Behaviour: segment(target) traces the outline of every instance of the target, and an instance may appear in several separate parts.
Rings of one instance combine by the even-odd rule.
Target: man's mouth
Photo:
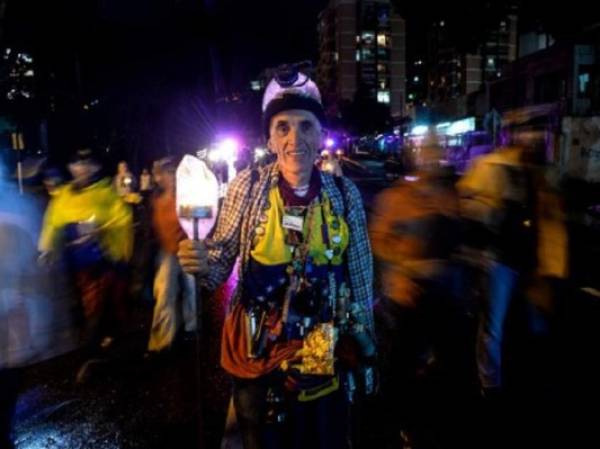
[[[287,155],[292,156],[301,156],[307,154],[307,151],[305,150],[295,150],[293,151],[289,151],[288,150]]]

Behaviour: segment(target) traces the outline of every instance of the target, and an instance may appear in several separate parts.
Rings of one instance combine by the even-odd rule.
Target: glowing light
[[[176,171],[177,187],[177,196],[176,201],[180,224],[190,239],[194,237],[194,222],[198,221],[198,238],[204,238],[212,228],[217,214],[219,194],[219,185],[214,175],[208,168],[204,162],[191,155],[185,155]]]
[[[239,144],[235,139],[231,138],[227,138],[218,144],[217,147],[218,150],[222,159],[229,163],[233,163],[237,159],[237,155]]]
[[[377,91],[377,101],[378,103],[389,104],[390,102],[390,91],[388,90],[381,90]]]
[[[259,160],[263,158],[267,155],[267,150],[264,148],[260,147],[256,147],[254,151],[255,159],[255,160]]]
[[[446,134],[450,136],[453,136],[475,130],[475,118],[473,117],[468,118],[453,122],[447,129]]]
[[[28,54],[24,53],[19,53],[16,57],[26,63],[32,63],[33,61],[33,60]]]
[[[217,158],[216,161],[221,160],[227,163],[228,171],[228,180],[232,180],[236,175],[235,162],[236,162],[240,145],[239,142],[234,138],[230,137],[224,139],[216,144],[215,148],[216,149],[212,150],[217,152],[218,156],[212,156],[213,158]],[[209,158],[212,157],[209,153]]]
[[[335,145],[335,141],[331,138],[327,138],[325,142],[327,148],[330,148],[334,146]]]
[[[428,126],[424,125],[418,125],[413,127],[410,134],[414,136],[420,136],[426,134],[428,130]]]

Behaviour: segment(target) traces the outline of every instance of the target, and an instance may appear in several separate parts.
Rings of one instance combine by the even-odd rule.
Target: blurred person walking
[[[39,245],[41,263],[51,263],[63,256],[81,301],[82,322],[81,341],[89,360],[79,369],[77,381],[85,381],[90,367],[97,363],[98,350],[110,346],[114,337],[121,332],[128,315],[125,303],[127,288],[126,278],[128,263],[132,253],[132,214],[130,209],[116,193],[111,185],[110,180],[102,176],[102,164],[90,149],[84,149],[77,152],[68,167],[73,179],[52,198],[45,214]]]

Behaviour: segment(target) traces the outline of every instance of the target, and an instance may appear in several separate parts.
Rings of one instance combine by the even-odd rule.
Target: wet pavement
[[[198,435],[196,431],[197,377],[196,350],[194,341],[181,341],[174,351],[157,359],[145,359],[144,354],[152,312],[151,304],[135,304],[133,318],[134,328],[115,342],[109,352],[107,361],[94,365],[89,380],[81,385],[75,382],[76,374],[84,359],[81,353],[74,352],[28,368],[25,372],[16,415],[16,449],[134,449],[197,448]],[[220,327],[223,316],[223,304],[220,297],[211,303],[207,333],[206,397],[204,411],[209,447],[217,447],[224,421],[229,389],[228,377],[219,369],[218,359]]]

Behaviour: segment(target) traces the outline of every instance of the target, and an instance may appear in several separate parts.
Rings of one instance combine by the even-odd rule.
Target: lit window
[[[333,55],[334,62],[338,62],[339,58],[339,54],[338,52],[334,52]]]
[[[413,81],[416,83],[418,83],[420,80],[419,76],[414,76]]]
[[[495,65],[495,61],[494,58],[488,58],[487,63],[488,66],[493,67]]]
[[[34,75],[34,71],[32,70],[27,70],[24,74],[25,77],[33,77]]]
[[[366,31],[364,33],[363,31],[361,38],[364,43],[368,45],[373,43],[375,39],[375,34],[374,32]]]
[[[440,21],[440,27],[444,27],[445,25],[445,21]]]
[[[588,88],[590,81],[590,74],[588,73],[583,73],[578,76],[578,90],[579,94],[584,95],[588,92]]]
[[[356,54],[355,58],[357,62],[360,62],[361,58],[360,55],[360,51],[358,50],[356,50]]]
[[[387,42],[385,34],[378,34],[377,37],[377,44],[380,46],[385,47]]]
[[[359,35],[356,35],[356,43],[360,43],[361,39]]]
[[[17,55],[17,59],[24,62],[29,64],[33,62],[33,59],[28,54],[24,53],[20,53]]]
[[[377,100],[379,103],[388,104],[390,103],[390,94],[389,90],[379,90],[377,93]]]
[[[251,81],[251,89],[254,91],[260,91],[261,87],[261,85],[260,81],[258,81],[254,80],[256,81]]]
[[[415,95],[411,93],[411,94],[408,95],[409,100],[414,100],[415,96]]]

